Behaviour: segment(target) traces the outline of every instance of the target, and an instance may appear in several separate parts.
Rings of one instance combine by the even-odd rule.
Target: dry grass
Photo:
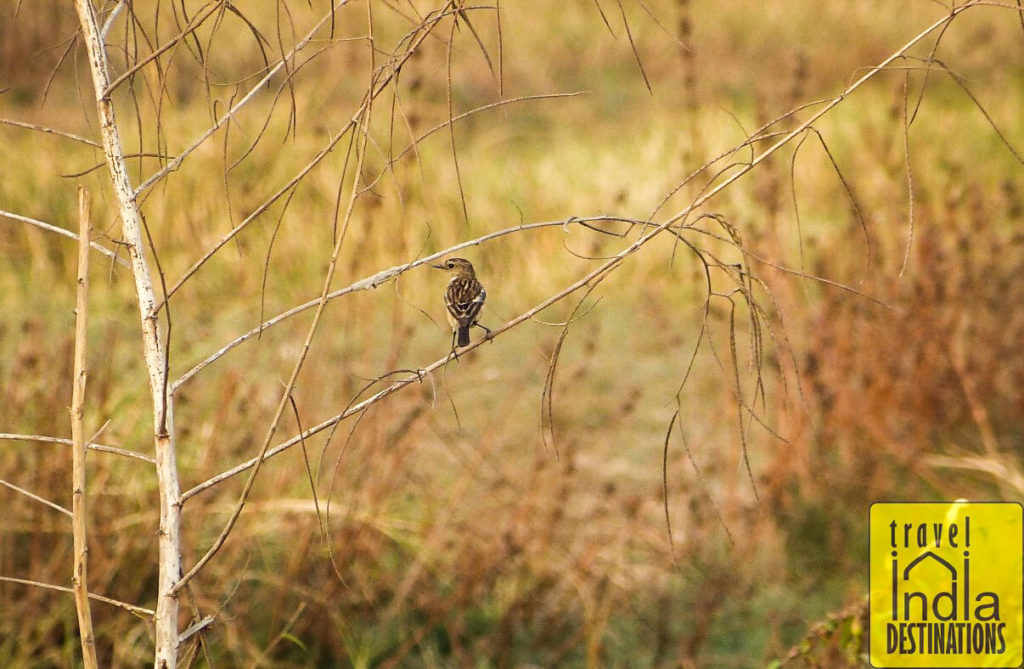
[[[706,278],[691,253],[668,237],[654,241],[599,283],[561,346],[549,417],[542,414],[545,380],[560,329],[534,320],[305,444],[325,514],[318,519],[301,450],[296,447],[266,463],[225,550],[190,585],[183,611],[219,615],[195,661],[222,666],[747,666],[777,659],[810,666],[856,664],[868,502],[881,498],[1012,497],[1022,430],[1022,169],[969,98],[948,76],[933,72],[910,133],[914,234],[905,271],[909,209],[903,106],[913,109],[924,75],[885,74],[816,125],[840,171],[814,137],[772,158],[711,203],[752,255],[742,256],[712,219],[691,236],[725,263],[741,262],[765,284],[749,284],[763,311],[763,395],[758,394],[749,305],[712,299],[703,331]],[[389,167],[387,159],[448,117],[446,27],[403,69],[392,127],[392,99],[381,95],[362,178],[379,182],[357,202],[333,287],[510,225],[601,213],[644,219],[685,175],[753,129],[804,102],[830,96],[943,12],[935,3],[779,3],[758,10],[714,15],[688,2],[650,4],[660,27],[637,5],[624,8],[652,95],[648,93],[616,5],[602,3],[610,31],[593,3],[529,12],[502,5],[502,95],[467,27],[456,32],[450,93],[455,114],[516,95],[587,91],[578,97],[518,102],[468,117],[456,125],[457,173],[446,128]],[[262,205],[347,123],[366,77],[365,18],[362,3],[341,11],[335,37],[276,100],[277,83],[143,199],[143,208],[164,274],[171,285],[220,237]],[[345,156],[344,142],[285,200],[278,200],[198,271],[170,301],[172,379],[266,318],[318,295],[334,234],[334,206]],[[75,243],[6,219],[0,225],[0,432],[69,436],[74,324]],[[449,340],[440,305],[443,277],[419,267],[393,282],[331,302],[292,396],[304,429],[342,411],[368,382],[391,369],[418,369],[444,354]],[[309,311],[267,331],[210,366],[176,392],[175,418],[184,490],[256,454],[309,324]],[[93,259],[86,432],[109,422],[97,441],[149,454],[152,428],[131,275],[95,255]],[[156,482],[147,463],[89,452],[90,591],[152,609],[156,592]],[[81,59],[67,59],[42,97],[69,24],[56,3],[23,3],[15,17],[4,7],[0,64],[32,62],[32,68],[0,69],[4,116],[95,137]],[[487,325],[504,324],[632,242],[580,228],[554,227],[502,237],[468,251],[488,289]],[[77,181],[91,189],[100,243],[113,248],[120,230],[103,169],[70,179],[103,159],[93,146],[1,125],[0,164],[18,166],[0,181],[0,208],[71,228]],[[960,74],[1010,143],[1021,147],[1019,27],[1004,9],[979,9],[954,22],[937,55]],[[162,81],[148,69],[136,81],[138,118],[121,92],[130,152],[177,154],[238,94],[234,85],[203,87],[201,69],[181,50]],[[0,665],[67,666],[79,661],[75,609],[70,595],[0,580]],[[51,509],[0,486],[0,576],[67,585],[72,559],[70,523]],[[0,440],[0,478],[69,507],[70,448]],[[93,602],[101,666],[135,666],[152,661],[151,625],[129,612]],[[193,565],[219,533],[243,485],[237,478],[186,501],[183,562]],[[226,19],[214,42],[201,33],[211,80],[230,83],[263,67],[249,28]],[[405,32],[404,22],[378,6],[374,36],[384,52]],[[302,34],[324,9],[298,4],[280,41]],[[666,456],[673,543],[665,526],[661,463],[668,427],[678,409]],[[249,17],[279,53],[274,12]],[[473,24],[495,57],[496,25],[482,14]],[[159,159],[131,160],[135,184],[159,168]],[[697,194],[692,184],[669,200],[663,212],[680,210]],[[565,321],[573,307],[558,304],[539,315],[547,324]],[[857,293],[777,270],[772,263],[822,277]],[[715,291],[732,289],[726,270],[712,274]],[[752,414],[737,410],[735,377]],[[300,429],[289,412],[278,435]],[[140,16],[150,16],[156,3],[135,3]],[[741,433],[755,477],[745,472]],[[239,166],[224,170],[261,136]]]

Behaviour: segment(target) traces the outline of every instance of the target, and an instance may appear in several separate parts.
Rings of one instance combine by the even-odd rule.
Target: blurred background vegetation
[[[744,262],[758,278],[767,358],[756,373],[748,307],[713,299],[702,331],[707,289],[702,267],[669,236],[646,245],[597,286],[564,343],[553,383],[551,424],[542,429],[542,398],[551,355],[572,305],[558,304],[438,373],[305,444],[329,515],[323,540],[300,448],[269,461],[225,550],[193,582],[185,610],[218,615],[196,656],[200,666],[858,666],[862,663],[868,504],[877,500],[1021,499],[1024,435],[1024,170],[1015,151],[1024,146],[1024,29],[1016,10],[992,6],[974,8],[842,103],[799,143],[793,142],[702,208],[726,219],[750,255],[704,238],[724,262]],[[468,11],[469,22],[444,19],[377,102],[360,196],[333,287],[515,224],[601,214],[656,220],[689,204],[713,171],[671,193],[686,176],[792,108],[833,96],[948,10],[932,1],[767,0],[760,3],[574,1],[502,5]],[[348,124],[369,83],[368,15],[381,63],[434,4],[354,1],[337,10],[333,35],[325,30],[229,124],[142,198],[142,207],[164,276],[172,284],[216,241],[269,200]],[[264,320],[318,295],[333,242],[338,188],[352,182],[343,141],[296,187],[275,201],[172,297],[171,379]],[[329,10],[325,2],[280,2],[225,10],[114,93],[135,185],[192,142]],[[0,432],[69,436],[76,249],[69,240],[4,217],[0,221]],[[448,352],[441,273],[424,268],[331,303],[293,397],[304,428],[342,411],[368,382],[393,369],[418,369]],[[183,490],[255,455],[309,324],[308,311],[238,348],[178,389],[175,420]],[[0,117],[99,139],[91,86],[72,3],[39,0],[0,6]],[[149,453],[152,424],[131,274],[95,255],[92,270],[87,430],[105,427],[99,441]],[[150,465],[90,452],[90,590],[152,608],[156,590],[157,483]],[[120,227],[100,149],[93,146],[3,122],[0,126],[0,209],[75,230],[75,186],[91,190],[98,242],[115,249]],[[482,322],[494,327],[527,310],[635,240],[558,226],[506,236],[467,251],[489,293]],[[72,666],[79,660],[72,596],[0,581],[0,666]],[[67,518],[7,487],[0,487],[0,576],[67,585],[72,567]],[[109,53],[115,73],[167,41],[205,4],[143,0],[113,23]],[[0,479],[70,506],[70,451],[60,445],[0,440]],[[97,603],[93,607],[101,661],[114,667],[150,663],[152,628],[130,613]],[[194,564],[217,535],[243,484],[234,480],[189,499],[184,508],[184,562]],[[473,114],[401,151],[445,119],[503,100],[559,92],[576,96],[509,103]],[[662,460],[665,446],[670,535],[666,526]],[[738,410],[733,363],[750,413]]]

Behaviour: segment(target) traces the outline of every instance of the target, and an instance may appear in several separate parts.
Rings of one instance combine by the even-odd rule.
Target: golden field
[[[1014,7],[978,5],[936,30],[767,158],[584,287],[366,409],[267,461],[225,546],[193,581],[182,600],[182,627],[211,614],[217,619],[182,652],[196,666],[326,667],[463,666],[862,666],[868,505],[875,500],[1021,499],[1024,435],[1024,116],[1024,25]],[[161,315],[172,383],[240,335],[321,294],[336,241],[339,251],[330,291],[502,229],[543,222],[463,249],[488,291],[482,322],[495,330],[592,272],[652,229],[668,222],[949,11],[933,2],[771,1],[728,8],[687,0],[620,4],[584,1],[464,7],[464,18],[431,3],[347,2],[295,55],[289,52],[330,10],[324,2],[237,3],[174,43],[183,26],[215,5],[137,1],[110,24],[108,56],[115,75],[158,51],[113,93],[132,184],[138,186],[188,148],[283,56],[287,65],[172,171],[140,195],[158,296],[178,284]],[[76,231],[78,184],[93,196],[94,242],[116,251],[121,226],[101,148],[38,127],[99,141],[94,94],[71,3],[46,1],[0,7],[0,210]],[[69,586],[73,553],[68,518],[25,493],[70,506],[71,450],[60,444],[5,438],[0,449],[0,666],[76,666],[81,660],[72,595],[9,579]],[[375,287],[328,301],[271,444],[281,443],[447,354],[442,273],[420,264]],[[74,241],[9,217],[0,219],[0,433],[69,437],[77,251]],[[174,426],[182,491],[257,455],[312,324],[309,309],[264,330],[175,387]],[[97,442],[152,456],[153,421],[132,271],[96,252],[91,261],[86,426]],[[157,575],[158,480],[147,461],[89,451],[89,589],[122,602],[154,609]],[[153,661],[152,625],[142,616],[96,601],[92,608],[102,666],[139,666]],[[183,507],[182,553],[186,570],[207,552],[238,500],[244,475],[189,496]]]

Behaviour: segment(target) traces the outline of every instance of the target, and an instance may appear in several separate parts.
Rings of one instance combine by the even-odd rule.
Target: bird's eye
[[[454,262],[450,261],[449,260],[446,264],[447,268],[451,269],[454,268]]]

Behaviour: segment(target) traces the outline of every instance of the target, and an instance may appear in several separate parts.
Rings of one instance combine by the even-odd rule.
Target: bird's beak
[[[431,267],[438,269],[443,269],[441,270],[447,269],[443,264],[440,264],[436,265],[431,265]]]

